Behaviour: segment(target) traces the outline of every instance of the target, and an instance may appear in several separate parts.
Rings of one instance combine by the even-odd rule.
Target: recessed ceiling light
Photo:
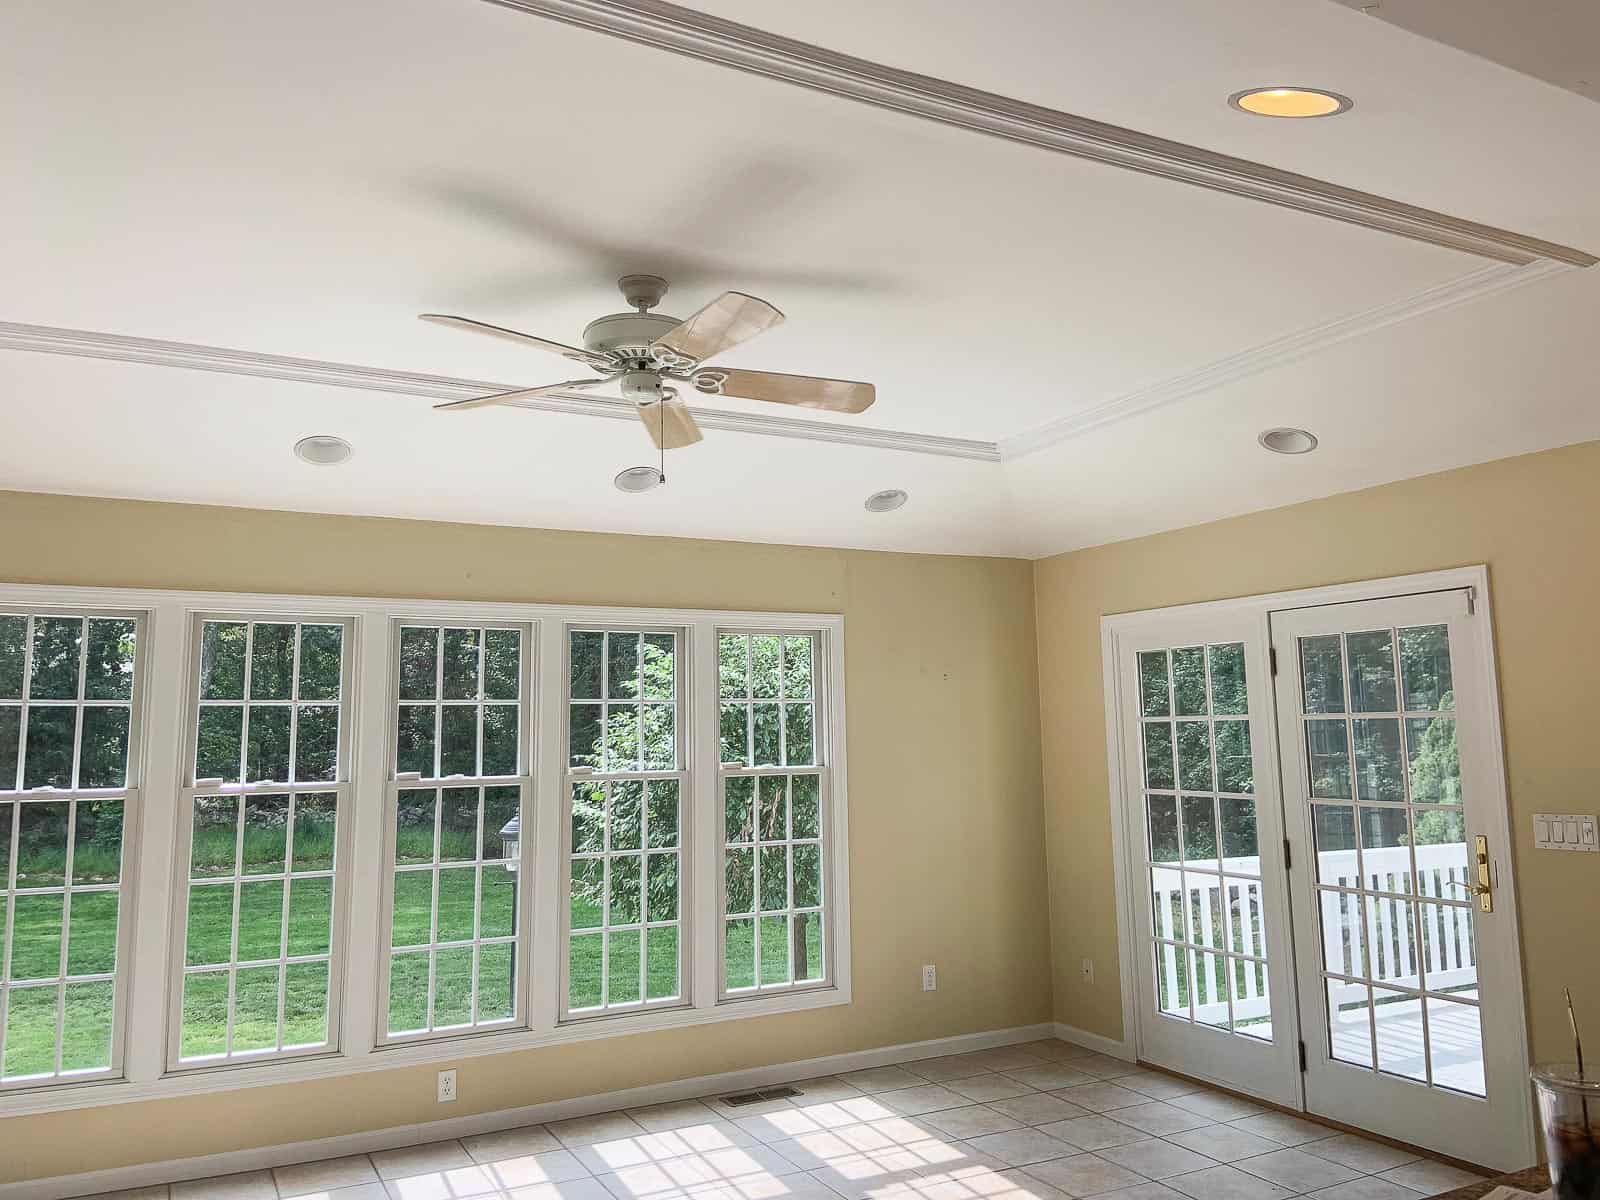
[[[869,496],[864,503],[865,509],[870,512],[881,513],[897,510],[907,502],[909,493],[900,489],[888,489],[876,492]]]
[[[624,469],[614,477],[614,486],[625,493],[640,493],[648,491],[660,485],[664,480],[659,470],[652,466],[637,466]]]
[[[353,453],[352,446],[342,438],[331,435],[313,435],[297,441],[293,448],[297,457],[310,464],[322,466],[342,464],[350,459]]]
[[[1319,89],[1297,87],[1278,86],[1248,89],[1230,96],[1228,103],[1238,110],[1255,115],[1278,118],[1308,118],[1332,116],[1348,111],[1353,105],[1353,100],[1341,94]]]
[[[1265,430],[1258,437],[1258,442],[1264,448],[1277,454],[1296,455],[1308,453],[1317,448],[1318,440],[1315,435],[1303,429],[1283,427]]]

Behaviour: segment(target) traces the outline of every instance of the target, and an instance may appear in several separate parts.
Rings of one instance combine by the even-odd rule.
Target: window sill
[[[0,1094],[0,1118],[298,1082],[439,1062],[449,1062],[551,1046],[844,1005],[851,1002],[847,986],[835,986],[769,996],[737,998],[700,1007],[667,1009],[613,1017],[605,1020],[580,1020],[541,1030],[505,1030],[383,1045],[361,1054],[334,1053],[288,1060],[223,1064],[171,1073],[150,1081],[102,1080]]]

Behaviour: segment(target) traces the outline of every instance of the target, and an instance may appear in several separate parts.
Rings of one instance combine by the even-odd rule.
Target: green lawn
[[[235,844],[233,829],[221,826],[197,832],[194,844],[186,961],[196,967],[228,962],[235,887],[205,880],[233,875]],[[439,877],[439,939],[473,937],[474,868],[444,868],[396,873],[394,924],[396,945],[427,941],[434,875]],[[52,985],[11,989],[3,1074],[9,1077],[54,1071],[56,986]],[[108,1066],[112,1020],[112,985],[98,982],[66,984],[63,1070]],[[75,891],[66,931],[68,975],[107,973],[114,967],[119,891]],[[57,974],[63,929],[63,900],[59,894],[16,898],[11,977],[50,978]],[[228,977],[225,969],[186,977],[181,1053],[187,1058],[225,1050]],[[276,966],[240,969],[236,980],[234,1050],[269,1049],[275,1046],[279,980]],[[319,1044],[326,1039],[327,965],[315,962],[288,966],[283,984],[286,1044]],[[283,928],[284,883],[279,880],[245,883],[240,892],[239,958],[276,957]],[[288,946],[291,954],[326,954],[329,948],[331,878],[292,876],[288,890]],[[390,1028],[399,1031],[426,1025],[428,952],[399,952],[390,963]],[[471,950],[437,951],[434,1026],[464,1024],[471,1020]],[[479,1021],[511,1018],[513,946],[502,943],[480,947]],[[677,928],[655,928],[647,933],[646,999],[664,999],[679,995]],[[573,935],[569,975],[574,1009],[599,1003],[603,959],[600,933]],[[511,937],[514,877],[498,866],[484,866],[481,935]],[[639,1000],[640,933],[611,933],[609,999],[614,1003]],[[752,920],[729,921],[724,935],[729,987],[746,987],[755,983]],[[284,870],[284,830],[251,829],[244,840],[244,874]],[[296,830],[293,872],[332,869],[332,826]],[[782,919],[763,918],[763,983],[787,977],[787,932]],[[117,877],[117,854],[86,845],[75,854],[75,879],[113,884]],[[18,866],[34,887],[62,883],[65,863],[42,854]],[[400,860],[431,861],[433,836],[429,830],[402,840]],[[820,974],[821,922],[807,921],[806,958]],[[471,838],[447,842],[442,857],[471,856]],[[579,901],[572,916],[576,927],[594,924],[593,909]]]

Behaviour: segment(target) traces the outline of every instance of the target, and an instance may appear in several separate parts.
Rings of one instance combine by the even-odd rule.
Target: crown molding
[[[54,327],[0,322],[0,348],[213,372],[449,401],[516,389],[520,384],[453,378],[204,345]],[[992,442],[691,406],[696,421],[706,429],[989,462],[999,462],[999,448]],[[636,422],[638,406],[624,399],[573,391],[510,402],[510,407]]]
[[[1480,299],[1575,269],[1566,263],[1545,260],[1523,267],[1493,264],[1399,300],[1371,308],[1274,339],[1184,373],[1069,414],[998,442],[1003,461],[1021,457],[1112,423],[1134,417],[1278,367],[1282,367],[1333,346],[1425,314]]]
[[[1018,143],[1302,211],[1514,265],[1550,260],[1587,268],[1600,260],[1583,251],[1265,165],[840,53],[658,0],[487,0],[499,6],[814,90]]]

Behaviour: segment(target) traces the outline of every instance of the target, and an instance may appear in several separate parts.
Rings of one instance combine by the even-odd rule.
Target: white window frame
[[[0,1117],[303,1081],[714,1022],[848,1004],[851,1000],[847,775],[843,697],[844,619],[838,615],[193,591],[0,584],[0,604],[63,609],[130,610],[143,617],[142,762],[129,766],[141,789],[124,834],[123,911],[127,1000],[116,1032],[124,1049],[121,1076],[0,1093]],[[825,674],[826,745],[830,746],[827,891],[832,899],[832,984],[723,1001],[718,997],[717,953],[685,951],[686,1005],[608,1014],[604,1019],[560,1020],[562,795],[565,773],[564,681],[558,669],[538,669],[533,687],[533,786],[522,829],[534,883],[523,892],[530,907],[526,1026],[386,1045],[379,1037],[378,980],[388,946],[381,938],[390,728],[390,623],[396,618],[437,623],[523,621],[534,627],[535,664],[563,663],[566,625],[597,627],[658,626],[685,629],[685,766],[693,781],[680,818],[698,832],[683,848],[685,942],[719,936],[717,815],[719,743],[716,631],[719,627],[820,633]],[[344,961],[337,1052],[226,1063],[200,1070],[168,1071],[166,1051],[173,943],[175,895],[187,887],[177,849],[193,618],[215,612],[256,615],[257,619],[353,618],[351,707],[346,714],[354,743],[346,909],[343,915]]]
[[[118,925],[113,973],[113,1018],[110,1062],[106,1069],[54,1074],[47,1078],[27,1077],[0,1083],[0,1116],[10,1108],[5,1097],[42,1089],[73,1089],[92,1083],[113,1083],[123,1078],[135,920],[132,915],[138,892],[139,834],[144,825],[141,772],[147,755],[143,736],[149,661],[149,621],[139,607],[107,607],[65,597],[53,591],[0,589],[0,610],[6,615],[135,621],[135,659],[129,711],[128,757],[124,785],[121,789],[51,788],[12,790],[21,780],[0,779],[0,801],[28,799],[68,802],[121,797],[123,804],[122,860],[118,880]],[[63,886],[62,941],[57,990],[56,1065],[60,1072],[63,1004],[59,991],[66,976],[66,954],[70,949],[70,896],[81,889],[72,886],[70,858]],[[74,781],[80,765],[87,624],[81,649],[76,700],[49,702],[50,707],[70,704],[79,711],[74,746]],[[19,746],[24,758],[33,648],[32,637],[25,638]],[[14,948],[13,907],[9,899],[0,901],[0,954],[10,954]],[[8,844],[0,846],[0,881],[5,881],[12,851],[20,837],[21,807]],[[0,990],[0,1033],[7,1015],[10,989]],[[75,839],[75,821],[68,819]]]
[[[834,974],[835,894],[832,749],[833,725],[829,719],[837,692],[831,681],[832,665],[826,652],[828,640],[821,629],[802,629],[760,623],[740,626],[719,626],[714,632],[720,646],[721,636],[808,636],[813,643],[812,695],[808,703],[812,704],[813,765],[748,765],[719,762],[717,774],[717,920],[716,942],[718,1002],[738,1005],[780,993],[795,993],[832,987]],[[753,981],[749,987],[726,987],[726,891],[724,868],[727,844],[725,787],[729,778],[752,778],[752,825],[758,825],[760,782],[763,777],[791,777],[814,772],[818,776],[819,838],[822,866],[820,918],[822,931],[823,973],[819,979],[794,980],[791,946],[790,981],[762,984],[759,933],[763,916],[759,885],[753,874]],[[792,797],[791,782],[788,837],[781,843],[764,843],[757,837],[751,843],[753,859],[759,864],[762,844],[783,844],[788,850],[789,903],[784,915],[794,916]],[[787,719],[780,658],[780,695],[769,702],[780,705],[780,756],[787,758]],[[746,744],[754,757],[754,700],[739,698],[747,709]],[[720,716],[722,700],[719,685],[717,696],[718,757],[720,761]]]
[[[386,728],[382,891],[378,898],[380,962],[376,984],[375,1045],[383,1047],[477,1037],[529,1027],[529,997],[533,963],[531,918],[536,887],[532,837],[520,835],[515,923],[512,940],[515,977],[513,1018],[487,1026],[476,1025],[477,994],[473,1002],[474,1024],[396,1033],[388,1033],[390,972],[394,953],[391,944],[399,792],[416,789],[516,787],[520,790],[519,831],[532,830],[537,753],[535,734],[543,718],[537,689],[540,676],[538,622],[509,618],[395,614],[389,620],[388,686],[385,695]],[[522,637],[519,674],[518,772],[510,776],[458,775],[431,779],[417,772],[399,773],[397,757],[400,707],[399,648],[404,627],[515,629]],[[434,967],[439,947],[436,936],[430,941],[429,1010],[432,1014],[435,986]],[[436,754],[442,739],[444,699],[436,694],[434,704],[441,717],[435,727]],[[480,839],[474,865],[480,871],[485,866]],[[439,896],[434,889],[432,917],[436,931]],[[476,935],[471,942],[476,960],[481,941]],[[431,869],[437,879],[442,864],[436,860]],[[479,708],[489,701],[480,696],[475,702]],[[438,664],[442,688],[443,657]]]
[[[692,631],[684,625],[568,622],[562,626],[561,725],[562,788],[556,798],[560,807],[559,986],[558,1009],[562,1024],[631,1017],[641,1012],[691,1007],[694,1001],[692,967],[694,957],[693,912],[694,872],[689,868],[694,847],[695,772],[690,761],[693,722],[708,719],[689,702],[687,682],[692,652]],[[606,849],[598,856],[605,864],[606,905],[602,925],[579,936],[597,933],[602,937],[602,1007],[574,1010],[570,1008],[571,874],[572,858],[570,804],[572,787],[581,780],[608,784],[636,780],[647,784],[657,780],[678,780],[679,792],[678,996],[651,1001],[647,997],[648,877],[641,877],[641,1000],[614,1007],[604,1000],[609,996],[609,900],[611,851],[609,810],[606,823]],[[666,769],[643,768],[643,705],[649,701],[640,698],[640,770],[618,771],[570,766],[571,707],[588,699],[570,696],[572,634],[578,632],[638,634],[642,640],[646,634],[667,634],[675,638],[674,691],[674,737],[676,768]],[[612,701],[605,694],[609,660],[602,655],[602,717]],[[641,864],[647,863],[648,848],[641,845]]]
[[[346,918],[350,889],[351,828],[355,820],[354,729],[356,725],[355,662],[359,637],[357,618],[309,607],[303,611],[273,612],[214,610],[190,612],[186,666],[177,816],[171,932],[168,947],[171,981],[168,988],[167,1073],[175,1073],[229,1068],[252,1062],[324,1056],[339,1053]],[[192,971],[185,965],[194,804],[201,797],[236,797],[245,804],[252,795],[335,794],[337,821],[334,862],[329,969],[327,1044],[297,1048],[234,1052],[231,1048],[232,1015],[235,1001],[230,981],[230,1045],[223,1055],[181,1059],[181,1043],[184,979]],[[199,694],[203,629],[207,622],[234,623],[254,624],[340,625],[342,634],[336,778],[328,782],[214,783],[195,778],[199,717],[203,707]],[[242,706],[259,703],[297,707],[304,703],[296,694],[284,701],[252,702],[249,698],[252,658],[247,637]],[[287,983],[280,977],[279,1032],[283,1027],[282,995]],[[289,881],[293,870],[287,845],[283,877]],[[284,890],[284,919],[287,923],[290,886]],[[236,900],[232,936],[237,943],[238,905]],[[235,863],[235,886],[243,863]],[[295,649],[298,676],[299,637]],[[280,971],[289,961],[280,957]],[[239,969],[230,963],[230,976]]]

